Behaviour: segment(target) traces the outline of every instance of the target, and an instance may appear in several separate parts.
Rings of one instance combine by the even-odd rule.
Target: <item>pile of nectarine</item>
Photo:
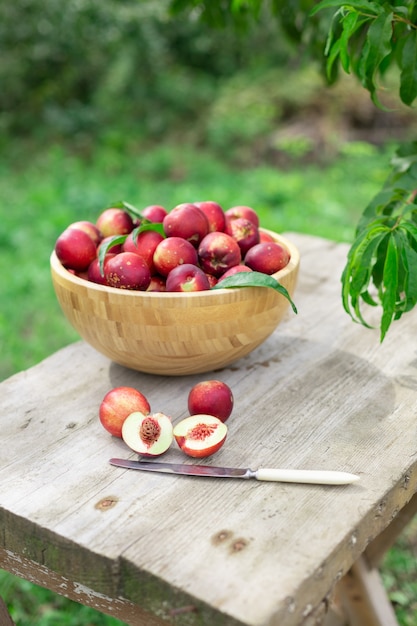
[[[151,406],[144,394],[134,388],[126,386],[115,387],[105,394],[99,408],[99,419],[104,428],[112,435],[123,439],[129,448],[141,455],[151,457],[158,456],[166,452],[174,440],[185,454],[192,457],[201,458],[215,453],[224,444],[228,429],[225,422],[231,414],[234,401],[232,391],[226,383],[216,380],[205,380],[193,386],[188,395],[188,403],[189,416],[182,419],[174,426],[171,417],[161,412],[151,413]]]
[[[67,227],[58,238],[55,245],[56,255],[64,267],[79,276],[93,282],[117,288],[146,291],[186,292],[208,290],[225,278],[239,272],[255,272],[271,275],[286,266],[290,259],[289,251],[260,228],[258,215],[253,208],[246,206],[235,206],[224,211],[218,203],[212,201],[179,204],[169,211],[158,205],[151,205],[140,211],[125,203],[120,207],[107,208],[100,213],[95,223],[87,221],[76,222]]]

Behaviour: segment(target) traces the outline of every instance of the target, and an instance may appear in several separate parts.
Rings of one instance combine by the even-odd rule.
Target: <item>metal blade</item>
[[[148,461],[139,461],[115,458],[111,458],[109,462],[115,466],[131,469],[156,472],[204,477],[243,478],[249,478],[254,477],[254,473],[249,469],[230,468],[222,467],[198,465],[193,465]]]
[[[252,478],[262,481],[305,483],[325,485],[345,485],[359,481],[359,476],[347,472],[315,470],[263,468],[254,471],[248,468],[244,469],[213,466],[179,464],[163,462],[139,461],[125,459],[111,458],[110,464],[123,468],[165,473],[204,477],[239,478],[247,479]]]

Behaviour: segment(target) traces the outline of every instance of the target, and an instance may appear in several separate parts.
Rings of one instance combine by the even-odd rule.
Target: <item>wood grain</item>
[[[20,556],[76,586],[121,602],[133,603],[156,618],[180,626],[299,626],[322,608],[335,585],[370,544],[398,514],[416,491],[417,315],[413,312],[394,324],[382,346],[377,332],[353,324],[341,308],[340,277],[348,247],[316,238],[289,233],[301,253],[302,262],[296,296],[298,316],[288,312],[278,329],[256,351],[227,367],[209,374],[174,377],[145,374],[116,364],[82,341],[64,348],[35,367],[11,377],[0,385],[0,416],[2,439],[0,458],[0,544],[4,554]],[[174,423],[187,414],[187,393],[193,384],[210,376],[228,382],[235,394],[235,407],[230,420],[227,443],[207,464],[248,467],[285,467],[347,471],[361,475],[359,484],[337,487],[174,476],[121,470],[107,464],[110,456],[134,457],[122,442],[105,433],[98,420],[98,406],[108,389],[122,384],[136,387],[148,397],[152,410],[170,413]],[[185,460],[174,445],[163,458],[169,462]],[[134,617],[126,622],[136,626],[143,624]]]

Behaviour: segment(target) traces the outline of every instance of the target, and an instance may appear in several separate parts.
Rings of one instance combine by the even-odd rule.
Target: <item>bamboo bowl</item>
[[[187,375],[212,371],[226,366],[248,354],[267,339],[281,321],[289,306],[288,300],[273,289],[262,287],[248,287],[189,293],[147,292],[123,290],[99,285],[75,276],[63,267],[53,251],[50,259],[52,280],[57,299],[67,319],[84,340],[101,353],[120,365],[146,373],[171,376]],[[282,270],[273,275],[288,291],[292,297],[295,288],[299,266],[299,251],[290,241],[274,233],[267,231],[291,253],[290,263]]]

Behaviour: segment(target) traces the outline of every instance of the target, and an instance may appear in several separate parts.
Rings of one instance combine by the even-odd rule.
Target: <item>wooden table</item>
[[[373,567],[394,536],[414,512],[417,477],[417,310],[394,325],[381,346],[378,333],[354,324],[341,308],[340,278],[348,247],[310,236],[287,234],[300,249],[302,261],[295,301],[300,313],[290,313],[273,335],[256,351],[227,369],[210,374],[178,378],[157,377],[132,371],[112,363],[81,341],[64,348],[36,366],[0,384],[1,449],[0,454],[0,567],[116,617],[132,625],[286,626],[317,624],[325,614],[325,624],[346,623],[337,613],[344,608],[353,623],[395,625],[395,618]],[[215,377],[228,382],[235,394],[235,409],[228,422],[229,434],[225,446],[205,463],[246,467],[271,466],[345,470],[362,476],[358,484],[336,487],[188,477],[136,472],[109,466],[111,456],[134,457],[122,442],[107,435],[98,420],[98,407],[106,391],[118,385],[135,386],[149,398],[153,411],[169,412],[175,421],[187,415],[187,392],[196,381]],[[182,453],[173,446],[164,460],[183,461]]]

